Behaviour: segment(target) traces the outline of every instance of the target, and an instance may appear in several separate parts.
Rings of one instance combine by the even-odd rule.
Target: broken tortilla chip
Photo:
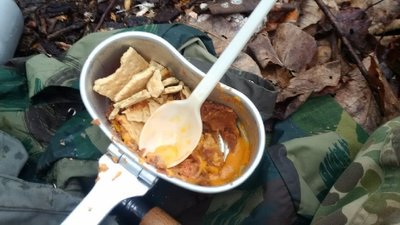
[[[123,127],[126,132],[128,132],[129,137],[133,139],[133,143],[138,143],[140,135],[141,130],[143,129],[144,123],[138,122],[128,121],[127,117],[124,115],[117,115],[115,118],[116,121]]]
[[[179,84],[179,80],[177,78],[173,77],[169,77],[165,79],[162,81],[162,82],[164,86],[165,87],[173,85]]]
[[[115,72],[108,76],[103,78],[97,79],[94,84],[93,89],[96,92],[109,98],[114,101],[115,95],[126,85],[133,75],[147,68],[149,64],[144,58],[140,55],[131,47],[122,55],[120,62],[120,66]]]
[[[114,104],[114,107],[117,108],[126,108],[130,106],[140,102],[149,98],[151,98],[151,97],[150,93],[146,90],[142,90],[133,95],[128,98]]]
[[[146,122],[147,120],[150,116],[150,110],[148,105],[147,102],[141,102],[143,103],[139,103],[132,106],[123,111],[122,113],[125,114],[128,121],[141,122]]]
[[[115,119],[116,115],[118,115],[120,108],[114,108],[111,112],[108,117],[109,120]]]
[[[145,88],[147,83],[152,76],[156,68],[152,66],[151,66],[146,69],[145,70],[133,75],[129,82],[125,84],[125,85],[115,96],[114,101],[118,102],[119,101],[123,100],[131,96],[144,89]]]
[[[180,92],[183,88],[183,82],[180,82],[178,85],[174,86],[166,87],[164,90],[163,94],[170,94]]]
[[[183,99],[186,99],[190,96],[191,92],[190,88],[188,86],[184,85],[182,90],[181,91],[181,96],[182,94],[181,98]]]
[[[160,104],[154,100],[153,99],[149,99],[148,101],[148,105],[150,114],[151,115],[162,105]]]
[[[146,85],[146,87],[152,97],[156,98],[160,96],[164,89],[164,86],[161,80],[162,78],[160,70],[156,70],[153,74],[153,75],[149,80]]]

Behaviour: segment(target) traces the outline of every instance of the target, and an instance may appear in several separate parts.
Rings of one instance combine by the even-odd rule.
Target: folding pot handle
[[[118,163],[114,162],[108,155],[103,155],[99,161],[99,174],[96,183],[90,192],[62,223],[62,225],[73,225],[80,224],[83,222],[87,225],[99,224],[110,211],[121,201],[127,198],[137,196],[142,196],[149,190],[149,186],[138,180],[136,176],[131,173]]]

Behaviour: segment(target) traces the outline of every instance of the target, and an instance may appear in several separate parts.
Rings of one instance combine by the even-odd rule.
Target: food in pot
[[[227,106],[207,100],[203,104],[201,108],[201,115],[203,123],[203,132],[200,142],[190,156],[176,166],[167,169],[165,164],[160,158],[158,154],[170,154],[169,151],[144,154],[138,147],[139,136],[144,124],[154,111],[167,101],[185,99],[190,95],[191,89],[179,80],[165,67],[154,61],[148,62],[131,47],[121,56],[120,67],[113,73],[94,82],[93,90],[100,94],[109,98],[112,102],[107,116],[113,128],[124,143],[134,152],[147,162],[169,176],[178,178],[191,183],[208,186],[214,186],[228,183],[238,177],[250,159],[250,150],[248,142],[235,112]],[[225,156],[225,147],[229,153]]]

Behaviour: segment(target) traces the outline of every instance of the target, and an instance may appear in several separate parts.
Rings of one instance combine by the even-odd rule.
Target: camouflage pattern
[[[352,224],[357,225],[399,224],[400,220],[400,184],[399,180],[400,176],[399,168],[400,164],[400,116],[388,122],[375,131],[360,150],[352,163],[347,168],[337,180],[323,201],[317,211],[312,224],[332,224],[333,220],[336,225]]]
[[[200,194],[185,190],[160,180],[143,198],[149,202],[162,208],[184,224],[205,224],[209,225],[238,224],[366,224],[399,223],[398,212],[400,208],[398,180],[400,174],[397,168],[399,164],[398,153],[399,119],[394,120],[377,130],[368,140],[368,134],[329,96],[316,97],[309,100],[298,110],[284,121],[277,121],[271,126],[275,92],[269,83],[251,74],[236,70],[230,70],[225,82],[246,93],[259,109],[267,126],[268,145],[261,163],[253,175],[241,186],[233,190],[213,195]],[[25,63],[23,68],[0,68],[0,129],[19,139],[29,153],[29,160],[19,176],[25,179],[55,184],[61,189],[77,194],[76,190],[67,185],[71,177],[94,177],[96,170],[96,160],[106,149],[109,141],[92,122],[79,97],[78,84],[79,73],[84,61],[92,49],[104,39],[122,30],[90,34],[74,44],[63,58],[57,59],[43,55],[34,56]],[[212,62],[216,60],[211,40],[203,33],[193,28],[177,24],[151,25],[133,28],[158,34],[170,42],[188,58],[194,57],[205,62]]]
[[[310,99],[298,111],[285,121],[280,121],[275,124],[271,139],[271,146],[266,149],[266,153],[258,171],[242,187],[226,193],[214,196],[205,216],[203,224],[309,224],[322,201],[336,180],[350,164],[369,135],[330,97],[326,96]]]

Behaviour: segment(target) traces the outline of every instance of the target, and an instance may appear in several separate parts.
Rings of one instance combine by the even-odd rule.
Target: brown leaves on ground
[[[287,118],[311,96],[329,94],[359,123],[368,131],[372,131],[383,122],[400,114],[399,93],[400,87],[400,0],[279,0],[268,15],[268,21],[251,40],[236,61],[233,66],[239,69],[257,74],[272,82],[279,91],[275,118]],[[258,1],[194,0],[98,0],[85,1],[81,0],[17,0],[25,17],[25,31],[18,50],[18,57],[38,53],[44,53],[55,56],[61,55],[76,41],[84,35],[97,30],[102,31],[154,23],[166,23],[177,22],[187,24],[205,32],[211,37],[218,55],[224,50],[232,38],[244,23]],[[321,2],[331,12],[334,21],[327,17],[317,2]],[[342,37],[349,41],[353,51],[349,51]],[[364,65],[367,74],[360,72],[360,63]],[[335,24],[342,34],[338,34]]]
[[[277,5],[285,7],[275,7],[269,15],[268,23],[264,27],[253,39],[245,50],[257,63],[264,78],[272,82],[279,91],[277,100],[275,117],[282,119],[287,118],[311,96],[331,94],[338,102],[366,131],[371,132],[383,122],[400,114],[399,93],[399,75],[400,37],[395,35],[377,36],[377,25],[382,30],[389,30],[389,26],[394,26],[400,18],[400,9],[395,16],[395,12],[399,4],[389,0],[383,0],[382,4],[375,1],[341,0],[323,0],[324,4],[331,12],[341,34],[337,33],[332,23],[314,0],[305,0],[301,1],[278,1]],[[225,20],[224,28],[218,29],[221,22],[220,18],[228,18],[225,16],[208,14],[210,23],[208,28],[202,25],[203,31],[211,33],[222,34],[226,33],[226,29],[231,29],[226,39],[220,39],[215,42],[219,53],[238,30],[237,23],[234,27],[231,21]],[[363,61],[368,73],[368,83],[356,66],[355,59],[343,43],[341,35],[348,40],[359,61]],[[394,29],[400,34],[400,26]],[[380,14],[380,18],[374,17]],[[210,21],[219,20],[215,23]],[[387,9],[386,15],[384,9]]]

